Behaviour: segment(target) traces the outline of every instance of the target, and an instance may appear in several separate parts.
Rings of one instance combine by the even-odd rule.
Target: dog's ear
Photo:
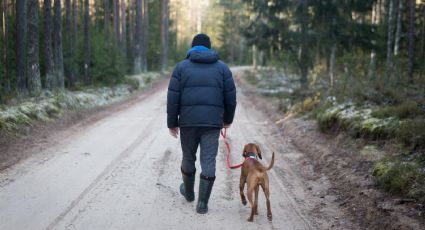
[[[246,152],[247,145],[245,145],[243,150],[242,155],[245,159],[246,157],[247,150]]]
[[[260,147],[257,145],[254,146],[256,147],[259,159],[263,160],[262,159],[262,153]]]

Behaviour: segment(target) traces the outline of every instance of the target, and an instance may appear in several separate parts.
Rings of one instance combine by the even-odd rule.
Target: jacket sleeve
[[[180,88],[180,68],[178,64],[174,69],[170,79],[167,95],[167,124],[168,128],[171,128],[178,127],[178,118],[180,107],[180,93],[181,95]]]
[[[224,111],[223,122],[226,124],[231,124],[233,121],[237,102],[236,101],[236,89],[234,81],[230,69],[226,66],[225,65],[224,72]]]

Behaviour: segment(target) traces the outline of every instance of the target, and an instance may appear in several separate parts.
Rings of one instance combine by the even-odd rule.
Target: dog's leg
[[[259,190],[259,186],[258,183],[255,187],[255,194],[254,209],[254,215],[258,215],[258,198]]]
[[[253,220],[255,209],[255,204],[253,199],[253,195],[255,187],[254,183],[248,183],[248,190],[247,194],[249,203],[250,201],[251,207],[251,212],[250,216],[247,220],[250,222],[253,222]]]
[[[239,189],[240,187],[240,194],[241,200],[243,205],[246,205],[247,203],[246,198],[243,191],[244,189],[245,184],[246,182],[246,178],[241,175],[240,180]]]
[[[266,184],[262,185],[262,188],[264,192],[266,198],[267,212],[267,216],[269,221],[273,220],[272,219],[272,214],[270,204],[270,198],[269,185],[268,183],[264,183]]]

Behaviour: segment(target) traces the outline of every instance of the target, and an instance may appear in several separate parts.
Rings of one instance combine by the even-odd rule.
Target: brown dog
[[[252,207],[250,216],[247,220],[252,223],[254,215],[258,215],[258,199],[259,187],[261,186],[266,197],[267,213],[268,220],[272,221],[272,214],[270,206],[270,202],[269,181],[267,171],[273,167],[275,155],[273,151],[271,163],[267,168],[262,165],[256,158],[262,159],[261,151],[258,145],[251,143],[244,146],[243,155],[245,160],[241,169],[240,186],[240,194],[243,205],[246,205],[247,203],[243,190],[246,182],[248,189],[247,193],[248,199]],[[255,200],[253,200],[253,194],[255,191]]]

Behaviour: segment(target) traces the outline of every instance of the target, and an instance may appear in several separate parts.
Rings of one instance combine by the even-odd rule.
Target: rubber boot
[[[211,193],[215,178],[216,177],[206,177],[201,174],[200,177],[199,190],[199,194],[197,206],[196,211],[200,214],[204,214],[208,212],[208,203]]]
[[[195,173],[196,171],[190,174],[183,171],[183,169],[181,169],[183,182],[180,186],[180,192],[185,198],[188,202],[190,202],[194,201],[195,197],[194,191]]]

